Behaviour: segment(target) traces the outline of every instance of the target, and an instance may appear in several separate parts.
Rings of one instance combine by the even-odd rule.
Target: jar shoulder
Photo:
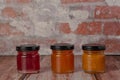
[[[68,54],[51,54],[51,56],[55,56],[58,57],[61,56],[59,57],[70,56],[74,56],[74,54],[72,53]]]

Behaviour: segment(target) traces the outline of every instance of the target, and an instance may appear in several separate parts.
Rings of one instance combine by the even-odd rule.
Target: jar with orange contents
[[[100,73],[105,72],[105,56],[104,52],[105,48],[105,45],[97,44],[84,44],[82,47],[83,51],[82,60],[82,67],[85,72],[90,73]]]
[[[58,44],[51,45],[52,52],[51,59],[51,67],[53,72],[56,73],[62,74],[66,73],[70,73],[74,72],[74,54],[73,53],[74,45],[73,45],[66,43],[56,43]]]

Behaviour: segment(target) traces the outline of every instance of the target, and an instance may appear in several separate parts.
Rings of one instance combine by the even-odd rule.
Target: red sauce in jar
[[[28,45],[25,45],[17,46],[16,49],[18,51],[17,60],[17,68],[20,73],[35,73],[39,72],[40,66],[40,62],[39,64],[40,60],[39,62],[40,58],[39,60],[40,57],[38,53],[39,47],[39,46],[27,44]]]

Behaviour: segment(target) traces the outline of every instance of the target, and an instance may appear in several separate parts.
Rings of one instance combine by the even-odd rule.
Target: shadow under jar
[[[82,67],[85,72],[90,73],[100,73],[105,72],[105,53],[104,55],[105,46],[100,44],[86,44],[82,46],[83,51],[82,60]]]
[[[17,66],[18,72],[23,73],[38,73],[40,68],[40,63],[39,62],[40,58],[39,60],[40,57],[38,52],[39,48],[39,46],[32,44],[28,44],[24,45],[21,45],[16,47],[17,52],[18,50],[17,61]]]
[[[51,65],[53,73],[63,74],[67,73],[71,73],[74,72],[74,54],[73,53],[74,45],[73,45],[66,43],[56,43],[58,44],[51,45],[52,52],[51,59]]]

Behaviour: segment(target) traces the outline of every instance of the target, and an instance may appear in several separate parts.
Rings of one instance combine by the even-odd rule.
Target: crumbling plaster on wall
[[[105,0],[108,5],[111,6],[120,6],[120,0]]]
[[[80,22],[88,18],[89,14],[89,12],[85,10],[74,10],[70,11],[69,8],[63,7],[65,6],[60,5],[60,1],[58,0],[35,0],[33,3],[35,4],[30,4],[21,8],[24,13],[28,15],[26,18],[29,20],[24,22],[22,19],[13,19],[10,24],[13,26],[14,26],[18,29],[26,33],[26,35],[29,34],[27,35],[32,35],[31,33],[28,32],[33,32],[35,36],[47,37],[52,36],[55,30],[54,31],[55,25],[55,23],[60,23],[65,22],[70,23],[70,27],[72,31],[76,30],[77,27]],[[32,26],[35,28],[30,30],[29,30],[24,26],[28,26],[28,27]],[[72,20],[70,17],[71,14],[74,18]]]

